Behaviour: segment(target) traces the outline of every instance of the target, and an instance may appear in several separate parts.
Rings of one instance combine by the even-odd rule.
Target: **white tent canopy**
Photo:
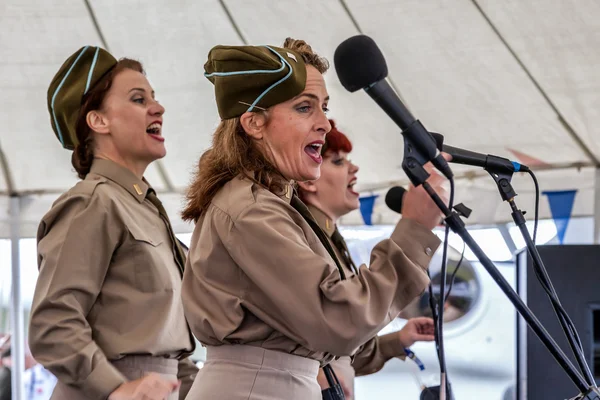
[[[581,216],[594,214],[595,168],[600,158],[600,138],[594,131],[600,124],[600,3],[593,0],[441,0],[429,1],[339,0],[299,1],[229,0],[131,1],[111,0],[63,1],[3,0],[0,4],[0,115],[4,128],[0,129],[0,237],[9,238],[8,194],[21,197],[21,236],[35,236],[38,221],[55,198],[78,181],[70,165],[70,153],[61,148],[50,127],[46,101],[47,86],[63,60],[85,44],[107,47],[115,56],[141,59],[160,100],[167,109],[164,127],[168,156],[150,167],[146,176],[158,190],[179,232],[190,231],[192,227],[177,220],[183,193],[200,154],[210,145],[211,134],[218,121],[212,86],[202,75],[207,53],[214,44],[281,44],[287,36],[305,39],[320,53],[332,61],[335,47],[346,38],[362,32],[374,38],[386,56],[391,80],[408,106],[428,129],[445,134],[447,144],[516,159],[510,149],[520,151],[520,161],[540,164],[539,180],[543,190],[578,189],[573,215]],[[361,166],[358,189],[365,194],[384,194],[390,186],[408,181],[401,169],[403,142],[398,128],[363,92],[351,94],[342,89],[333,68],[326,74],[332,116],[354,142],[353,160]],[[509,209],[501,201],[492,178],[476,170],[457,167],[457,200],[475,209],[469,223],[487,224],[510,221]],[[514,182],[520,206],[532,210],[534,192],[530,178],[516,176]],[[374,223],[394,223],[398,217],[386,209],[381,196],[375,207]],[[348,224],[363,223],[357,212],[342,221]],[[550,214],[542,201],[542,218]]]
[[[0,238],[35,237],[38,222],[56,197],[78,181],[70,165],[70,153],[61,148],[50,127],[45,96],[49,81],[66,58],[83,45],[103,46],[116,56],[141,59],[159,98],[166,108],[164,131],[169,155],[151,166],[145,175],[157,190],[172,218],[176,232],[188,232],[192,228],[178,219],[183,193],[201,153],[210,145],[211,133],[218,122],[212,86],[202,75],[208,49],[217,44],[281,44],[287,36],[305,39],[318,52],[331,60],[338,43],[361,32],[374,38],[387,57],[390,80],[413,113],[431,130],[445,134],[447,144],[512,158],[537,167],[543,190],[579,189],[573,211],[574,216],[600,215],[600,202],[595,201],[600,139],[594,128],[600,125],[600,3],[595,0],[278,0],[142,0],[1,0],[0,5],[0,147]],[[403,141],[398,129],[364,93],[349,94],[342,88],[333,69],[326,75],[333,117],[354,142],[353,160],[361,167],[358,189],[365,194],[383,194],[391,185],[407,183],[401,168]],[[502,203],[491,178],[474,169],[457,168],[457,201],[474,208],[471,224],[490,224],[510,221],[510,212]],[[23,365],[23,334],[17,240],[12,245],[13,263],[12,320],[16,379],[20,382]],[[534,189],[530,181],[517,176],[514,181],[521,207],[532,210]],[[398,217],[383,206],[381,195],[375,209],[374,223],[394,223]],[[341,223],[362,224],[361,216],[354,212]],[[541,218],[549,217],[549,210],[542,201]],[[15,398],[20,397],[20,384],[15,380]]]

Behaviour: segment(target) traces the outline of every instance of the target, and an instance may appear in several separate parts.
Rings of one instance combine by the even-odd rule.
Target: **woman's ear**
[[[240,122],[244,130],[248,135],[254,139],[258,140],[263,139],[264,131],[266,127],[267,119],[266,115],[262,112],[257,113],[253,112],[245,112],[240,118]]]
[[[107,119],[99,110],[93,110],[88,112],[86,116],[86,120],[87,124],[91,130],[100,134],[108,134],[110,131],[110,127],[109,123]]]
[[[300,189],[301,190],[306,193],[316,193],[317,189],[316,184],[315,186],[315,181],[306,181],[304,182],[297,182],[298,185]]]

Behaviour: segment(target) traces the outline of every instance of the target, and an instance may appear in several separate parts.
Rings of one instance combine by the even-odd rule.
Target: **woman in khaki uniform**
[[[206,76],[214,84],[217,106],[222,120],[214,135],[212,147],[201,156],[197,173],[189,190],[183,217],[196,222],[183,282],[183,298],[185,313],[195,335],[207,348],[207,359],[188,395],[188,400],[275,400],[321,400],[321,391],[316,379],[319,367],[338,357],[351,355],[397,315],[409,302],[420,294],[428,284],[426,269],[439,240],[431,231],[441,216],[423,190],[413,191],[421,204],[413,219],[403,218],[390,238],[380,243],[373,251],[371,269],[363,268],[359,275],[348,277],[320,240],[322,233],[304,205],[294,193],[294,182],[318,179],[322,160],[320,150],[330,126],[326,114],[329,99],[323,76],[329,65],[303,41],[288,39],[282,48],[270,46],[216,46],[210,52],[205,66]],[[437,188],[441,179],[435,176],[431,184]]]
[[[352,144],[346,136],[337,129],[333,120],[329,120],[332,129],[327,135],[321,152],[323,159],[320,178],[315,181],[299,182],[299,197],[305,203],[321,229],[325,232],[330,243],[348,276],[355,276],[359,271],[351,257],[346,244],[336,225],[337,220],[344,215],[359,208],[359,194],[352,189],[357,181],[356,174],[359,168],[346,157],[352,150]],[[431,318],[410,318],[401,331],[380,336],[376,336],[360,348],[353,357],[342,357],[331,364],[344,390],[347,400],[354,399],[354,377],[372,374],[381,370],[386,362],[393,358],[406,359],[405,349],[419,341],[434,341],[434,324]],[[323,389],[330,387],[321,369],[317,380]],[[403,211],[411,214],[411,202],[415,192],[408,194],[407,205]]]
[[[127,59],[117,60],[101,48],[86,46],[67,59],[53,79],[48,91],[48,104],[52,127],[63,147],[73,150],[72,163],[82,181],[58,198],[40,223],[37,236],[39,275],[34,296],[29,333],[29,341],[33,356],[59,379],[51,399],[71,400],[98,399],[122,400],[137,399],[174,400],[184,398],[198,370],[188,357],[194,349],[194,341],[184,316],[180,297],[181,281],[185,259],[173,233],[168,218],[153,189],[143,176],[149,163],[165,156],[164,138],[161,134],[164,109],[156,100],[140,63]]]

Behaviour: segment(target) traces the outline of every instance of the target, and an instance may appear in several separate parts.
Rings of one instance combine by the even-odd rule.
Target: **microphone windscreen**
[[[388,74],[388,70],[385,58],[375,42],[369,37],[365,35],[357,35],[345,40],[336,49],[334,55],[334,63],[336,71],[341,83],[348,91],[353,92],[367,87],[386,78]]]
[[[402,213],[402,209],[403,197],[407,190],[400,186],[393,186],[387,193],[385,199],[386,204],[391,210],[396,212],[400,214]]]

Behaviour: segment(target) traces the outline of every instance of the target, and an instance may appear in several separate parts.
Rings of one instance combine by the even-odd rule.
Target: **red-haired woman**
[[[357,179],[356,175],[359,169],[348,157],[353,147],[348,137],[337,128],[334,120],[329,120],[332,128],[326,137],[322,152],[323,162],[321,166],[321,176],[317,181],[299,182],[299,194],[321,228],[326,234],[339,259],[345,268],[348,279],[360,274],[361,269],[353,262],[346,244],[337,227],[337,222],[339,218],[359,208],[359,195],[354,189]],[[368,375],[379,371],[388,360],[397,357],[405,359],[405,349],[418,341],[432,341],[434,325],[430,318],[413,318],[398,332],[375,337],[362,346],[354,356],[353,363],[350,357],[342,357],[331,364],[343,387],[347,400],[353,399],[354,385],[354,376]],[[407,205],[403,207],[403,215],[410,215],[415,210],[411,209],[412,196],[409,191],[406,199]],[[319,372],[319,382],[323,390],[329,386],[322,371]]]

